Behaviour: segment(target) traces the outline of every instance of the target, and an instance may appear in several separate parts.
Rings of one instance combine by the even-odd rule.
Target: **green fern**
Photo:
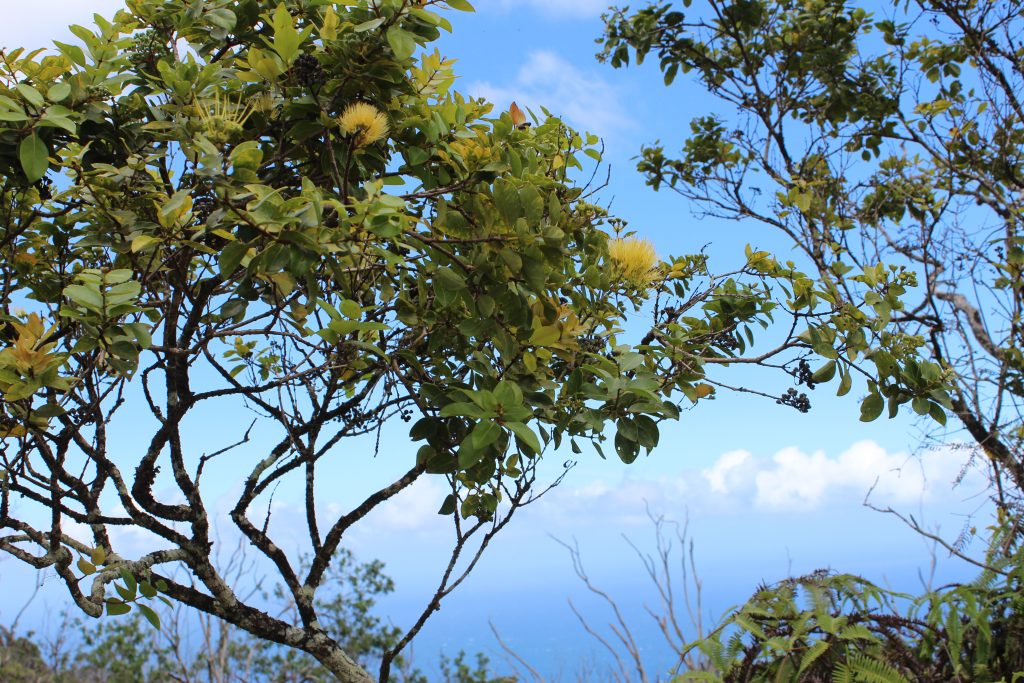
[[[824,654],[830,649],[830,643],[824,640],[820,640],[810,647],[804,655],[801,661],[797,676],[798,677],[804,673]]]
[[[834,668],[832,672],[832,683],[855,683],[854,675],[852,670],[846,662],[839,662]]]
[[[849,661],[854,676],[854,680],[860,683],[909,683],[907,678],[895,668],[884,662],[862,655],[851,655]]]
[[[882,589],[857,576],[818,573],[760,587],[747,603],[735,609],[700,647],[717,673],[691,673],[676,680],[697,683],[804,683],[829,679],[834,683],[901,683],[921,681],[951,683],[1024,683],[1024,572],[1024,552],[1017,551],[1012,564],[1001,557],[991,565],[1000,571],[986,572],[974,582],[949,587],[914,598]]]

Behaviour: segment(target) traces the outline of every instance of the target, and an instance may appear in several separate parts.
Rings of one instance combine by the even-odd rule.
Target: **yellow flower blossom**
[[[225,144],[241,133],[245,123],[254,110],[251,102],[243,106],[232,101],[231,96],[217,92],[212,97],[202,101],[194,100],[193,109],[198,119],[200,130],[208,139],[216,144]]]
[[[356,147],[363,147],[387,138],[389,128],[386,116],[369,103],[358,102],[348,106],[338,119],[338,125],[343,134],[347,136],[353,136]]]
[[[264,114],[272,114],[275,108],[276,103],[273,94],[269,92],[263,92],[250,98],[250,106],[254,112],[260,112]]]
[[[614,268],[621,277],[637,287],[646,288],[658,274],[658,259],[653,245],[648,239],[629,238],[617,238],[610,241],[609,246],[609,254]]]

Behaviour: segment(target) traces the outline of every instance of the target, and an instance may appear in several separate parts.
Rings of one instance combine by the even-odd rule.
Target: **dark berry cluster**
[[[479,507],[473,514],[478,521],[482,523],[487,523],[493,521],[494,517],[494,513],[486,509],[487,508]]]
[[[729,350],[734,350],[739,348],[739,343],[733,335],[725,332],[721,332],[710,336],[709,341],[710,345]]]
[[[400,412],[400,416],[403,422],[409,423],[411,420],[414,412],[410,409],[402,409]]]
[[[813,380],[813,373],[808,362],[804,359],[800,359],[797,369],[793,373],[798,384],[805,384],[808,388],[813,390],[815,386],[815,382]]]
[[[201,225],[205,224],[211,214],[216,208],[217,204],[215,198],[208,196],[199,196],[194,200],[192,209],[194,219],[197,225]]]
[[[45,176],[37,181],[35,185],[38,191],[41,200],[44,201],[48,200],[52,198],[52,190],[53,184],[51,180]]]
[[[136,35],[127,51],[127,57],[132,66],[139,70],[154,71],[160,58],[170,54],[167,38],[156,30],[150,29]]]
[[[791,388],[777,400],[777,404],[787,405],[792,407],[803,413],[809,412],[811,405],[809,399],[805,393],[798,393],[796,389]]]
[[[370,415],[355,406],[349,406],[342,410],[340,417],[343,422],[349,425],[353,428],[364,428],[370,420]]]
[[[605,346],[605,340],[600,337],[583,337],[578,340],[579,347],[583,352],[596,353],[602,350]]]
[[[303,54],[297,57],[291,69],[291,73],[297,82],[306,87],[311,88],[322,85],[326,79],[326,75],[322,66],[319,61],[315,56],[308,54]]]

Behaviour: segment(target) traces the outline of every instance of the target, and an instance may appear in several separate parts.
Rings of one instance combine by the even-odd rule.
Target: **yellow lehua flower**
[[[363,147],[382,140],[387,137],[389,130],[388,122],[386,116],[372,105],[364,102],[358,102],[348,106],[338,119],[338,125],[343,134],[347,136],[353,136],[356,147]]]
[[[658,274],[658,259],[653,245],[648,239],[629,238],[617,238],[610,241],[609,246],[609,255],[616,271],[624,279],[638,287],[646,288]]]
[[[257,111],[266,114],[270,114],[274,111],[275,105],[275,100],[273,94],[269,92],[263,92],[250,98],[250,106],[254,112]]]
[[[193,108],[197,116],[201,132],[215,144],[225,144],[242,132],[245,123],[253,111],[253,107],[251,102],[243,106],[234,102],[228,94],[217,92],[211,97],[201,102],[194,99]]]

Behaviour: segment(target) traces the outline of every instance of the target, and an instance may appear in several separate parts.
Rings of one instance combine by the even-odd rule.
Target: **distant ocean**
[[[478,651],[488,656],[495,674],[511,673],[508,655],[501,649],[488,624],[493,623],[509,647],[542,675],[546,683],[576,683],[579,670],[586,669],[586,683],[601,683],[615,660],[580,624],[567,603],[570,598],[594,629],[611,643],[616,639],[608,625],[614,618],[607,605],[587,592],[573,574],[569,556],[546,535],[542,526],[532,519],[491,548],[471,576],[447,598],[412,644],[414,663],[433,680],[438,680],[438,656],[453,658],[462,649],[470,658]],[[695,524],[696,562],[704,588],[703,616],[706,629],[713,627],[729,608],[746,600],[761,582],[771,582],[823,568],[859,574],[881,586],[911,593],[921,592],[921,575],[928,575],[929,552],[921,538],[887,516],[857,508],[848,512],[775,514],[702,522]],[[667,672],[676,660],[644,605],[659,613],[658,600],[642,565],[614,528],[581,526],[580,548],[595,584],[615,598],[631,628],[649,672]],[[404,630],[412,624],[433,593],[442,546],[433,535],[397,534],[373,537],[357,556],[361,561],[376,556],[386,562],[385,572],[395,580],[395,594],[381,597],[376,613]],[[9,625],[32,590],[34,571],[8,557],[0,562],[0,624]],[[53,580],[25,613],[18,630],[46,631],[69,602],[59,581]],[[973,579],[976,571],[964,563],[937,554],[934,585]],[[642,525],[631,530],[644,552],[649,552],[650,529]],[[689,618],[681,612],[681,621],[685,628]],[[681,597],[681,585],[675,584],[676,595]],[[522,683],[535,680],[524,675]]]
[[[609,625],[615,619],[607,604],[591,595],[578,584],[543,585],[541,580],[530,594],[504,595],[499,587],[489,592],[478,587],[452,595],[441,611],[435,614],[414,643],[414,662],[427,674],[435,672],[440,652],[451,658],[462,649],[468,653],[482,652],[490,658],[495,674],[511,674],[510,657],[502,650],[488,624],[493,622],[505,643],[551,683],[577,683],[577,672],[587,671],[580,681],[599,683],[611,679],[609,672],[618,665],[605,648],[585,630],[568,605],[570,597],[593,629],[612,644],[619,644]],[[657,611],[657,598],[647,583],[638,576],[636,583],[620,583],[601,586],[615,597],[639,647],[648,674],[666,673],[676,664],[676,658],[644,604]],[[749,571],[738,574],[704,575],[704,629],[712,629],[730,608],[740,604],[752,594],[758,584]],[[886,587],[911,593],[920,592],[921,585],[917,566],[894,564],[885,577],[862,570],[864,577]],[[974,572],[965,566],[943,563],[935,576],[936,584],[973,579]],[[397,600],[386,600],[382,605],[399,622],[412,616],[413,610]],[[690,624],[684,611],[678,616],[684,629]],[[784,572],[777,572],[765,580],[784,579]],[[533,677],[523,676],[522,683],[533,681]],[[619,647],[620,655],[628,662],[625,651]],[[856,572],[858,568],[847,566],[843,570]]]

